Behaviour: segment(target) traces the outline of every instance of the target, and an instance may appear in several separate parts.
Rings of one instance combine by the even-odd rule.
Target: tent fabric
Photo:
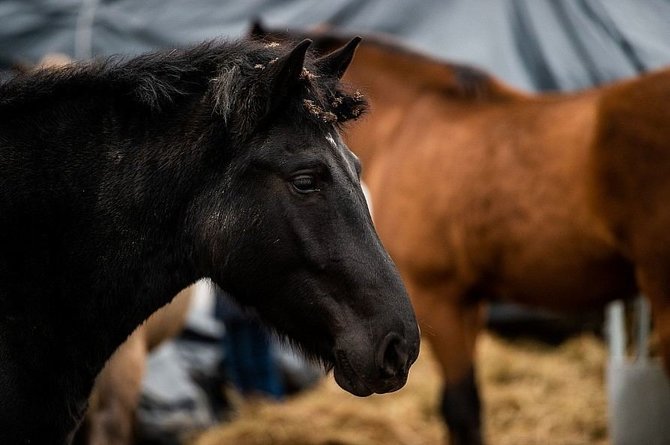
[[[333,0],[326,2],[311,0],[192,0],[188,2],[176,0],[3,0],[0,4],[0,66],[7,68],[16,62],[34,62],[47,52],[62,52],[78,58],[116,54],[135,54],[154,49],[179,46],[217,37],[242,37],[255,17],[274,27],[302,28],[326,23],[358,33],[389,33],[419,50],[447,60],[475,65],[488,71],[517,87],[530,90],[574,90],[628,76],[670,64],[670,0],[468,0],[424,0],[417,2],[402,0]]]

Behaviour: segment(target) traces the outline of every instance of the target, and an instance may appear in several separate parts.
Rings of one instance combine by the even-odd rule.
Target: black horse
[[[333,367],[337,383],[359,397],[396,390],[404,384],[419,347],[418,327],[400,277],[375,233],[359,183],[360,164],[338,136],[341,125],[363,113],[366,103],[358,93],[349,94],[338,82],[352,58],[359,38],[319,60],[307,55],[308,39],[289,50],[281,46],[253,42],[207,43],[190,49],[151,54],[130,60],[82,64],[18,77],[0,86],[0,444],[67,444],[82,416],[95,377],[109,357],[135,327],[185,287],[202,277],[209,277],[310,355]]]

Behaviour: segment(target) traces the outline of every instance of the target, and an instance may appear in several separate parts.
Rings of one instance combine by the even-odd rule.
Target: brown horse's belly
[[[509,268],[500,279],[495,293],[502,299],[557,310],[572,310],[586,308],[597,308],[614,299],[629,298],[635,295],[637,290],[633,268],[631,264],[621,257],[613,255],[608,257],[558,256],[547,252],[547,256],[528,261],[523,261]]]

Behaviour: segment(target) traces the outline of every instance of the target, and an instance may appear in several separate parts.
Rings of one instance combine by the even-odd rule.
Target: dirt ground
[[[558,348],[527,342],[512,342],[489,335],[483,335],[478,345],[479,374],[484,398],[486,435],[490,445],[608,445],[604,376],[605,350],[601,341],[591,336],[583,336],[570,340]],[[194,441],[193,445],[430,445],[446,443],[442,422],[437,414],[438,392],[440,385],[437,368],[425,342],[420,358],[412,369],[407,386],[396,393],[360,399],[341,391],[330,375],[315,389],[280,404],[261,400],[242,403],[238,417],[232,422],[209,430]]]

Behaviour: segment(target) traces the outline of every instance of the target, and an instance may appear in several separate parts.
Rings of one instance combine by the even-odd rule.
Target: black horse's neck
[[[41,119],[54,124],[52,129],[42,128],[39,134],[27,130],[24,137],[33,139],[29,145],[42,148],[41,153],[31,149],[32,162],[39,177],[31,178],[40,184],[42,198],[31,211],[34,216],[41,216],[46,230],[67,245],[61,246],[64,259],[72,260],[72,271],[85,267],[91,268],[90,282],[79,282],[80,278],[72,275],[69,282],[60,285],[75,293],[77,288],[96,289],[97,293],[82,300],[104,305],[110,314],[121,313],[127,320],[118,317],[111,324],[135,326],[151,312],[196,278],[190,259],[190,241],[184,227],[189,202],[200,177],[205,174],[205,149],[189,136],[198,137],[207,131],[207,124],[200,119],[193,104],[199,100],[195,97],[181,102],[178,110],[173,108],[159,112],[134,107],[105,95],[82,98],[43,109]],[[137,308],[137,312],[116,310],[122,308]],[[65,303],[68,295],[60,295]]]
[[[192,48],[147,54],[127,60],[118,57],[68,65],[58,68],[49,68],[21,75],[0,85],[0,115],[4,115],[22,107],[34,111],[36,107],[46,102],[71,98],[93,96],[107,96],[157,110],[172,104],[181,97],[200,93],[206,89],[210,80],[215,77],[223,62],[237,57],[242,58],[249,50],[248,45],[241,43],[208,42]],[[104,107],[104,103],[97,106]]]
[[[193,151],[197,144],[188,135],[204,133],[200,122],[186,111],[198,100],[196,96],[183,100],[181,112],[149,110],[134,106],[109,94],[75,95],[65,101],[39,101],[39,108],[16,102],[11,113],[5,107],[0,135],[0,296],[0,378],[18,379],[18,372],[45,376],[19,394],[26,406],[39,406],[39,399],[62,400],[62,406],[45,406],[45,417],[54,420],[53,412],[63,411],[57,426],[72,425],[94,379],[111,353],[143,320],[197,278],[191,259],[191,244],[183,225],[195,179],[204,173],[202,155]],[[36,369],[46,356],[52,369]],[[55,433],[46,425],[44,434]],[[31,355],[16,352],[28,349]]]

